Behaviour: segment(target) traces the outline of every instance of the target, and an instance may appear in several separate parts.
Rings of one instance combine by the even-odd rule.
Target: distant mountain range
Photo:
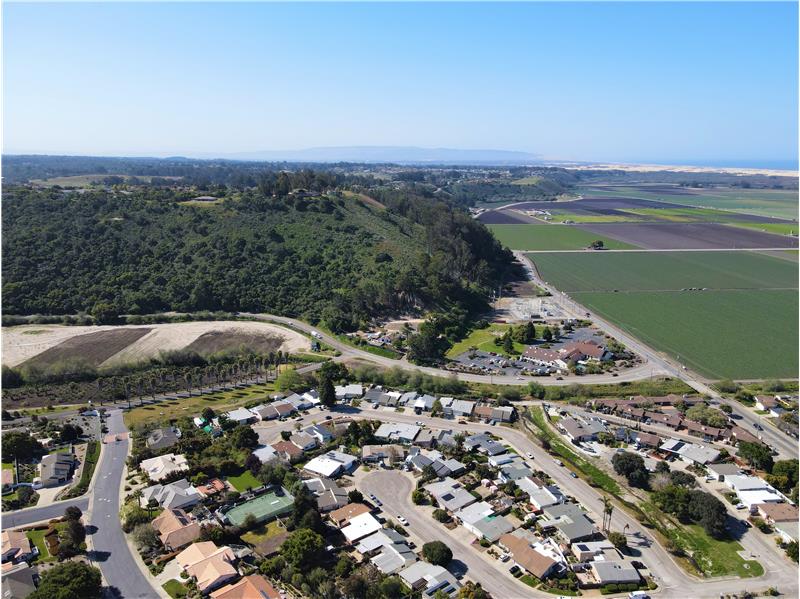
[[[197,157],[260,161],[386,163],[419,164],[520,164],[541,163],[541,157],[535,154],[517,151],[479,149],[427,148],[408,146],[342,146],[340,147],[317,147],[299,150],[275,150],[235,153],[220,155],[205,155]]]

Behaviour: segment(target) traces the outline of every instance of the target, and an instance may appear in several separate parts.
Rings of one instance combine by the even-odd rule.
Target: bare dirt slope
[[[138,326],[82,326],[30,325],[2,328],[2,363],[13,367],[64,343],[58,351],[61,360],[70,356],[61,350],[71,347],[78,357],[85,357],[87,338],[95,346],[91,351],[99,357],[105,352],[101,365],[137,361],[157,356],[160,351],[182,349],[195,343],[200,343],[194,349],[214,351],[214,347],[237,347],[245,341],[245,345],[291,352],[303,351],[309,349],[309,340],[295,331],[268,323],[244,321],[225,321],[172,323]],[[123,338],[116,334],[103,339],[86,337],[104,331],[129,331]],[[122,338],[128,339],[126,344],[119,345]],[[214,333],[201,340],[204,335]]]

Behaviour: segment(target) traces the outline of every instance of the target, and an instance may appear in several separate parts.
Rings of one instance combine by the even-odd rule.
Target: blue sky
[[[554,159],[669,162],[747,162],[796,160],[798,120],[797,5],[793,3],[636,4],[632,3],[392,4],[5,4],[4,9],[4,152],[148,155],[224,153],[352,145],[396,145],[523,150]]]

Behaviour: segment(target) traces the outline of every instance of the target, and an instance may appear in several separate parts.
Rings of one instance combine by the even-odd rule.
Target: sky
[[[378,145],[517,150],[556,160],[738,165],[798,160],[798,12],[797,3],[565,3],[521,4],[328,3],[156,4],[3,3],[3,152],[102,155],[212,155],[327,146]]]

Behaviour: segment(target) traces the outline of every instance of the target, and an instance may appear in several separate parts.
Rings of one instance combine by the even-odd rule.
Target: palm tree
[[[607,532],[610,526],[611,522],[611,517],[614,509],[613,505],[608,497],[604,495],[601,500],[603,504],[603,530]]]
[[[131,408],[130,400],[131,382],[130,377],[124,376],[122,379],[122,386],[126,400],[127,400],[129,411]]]

